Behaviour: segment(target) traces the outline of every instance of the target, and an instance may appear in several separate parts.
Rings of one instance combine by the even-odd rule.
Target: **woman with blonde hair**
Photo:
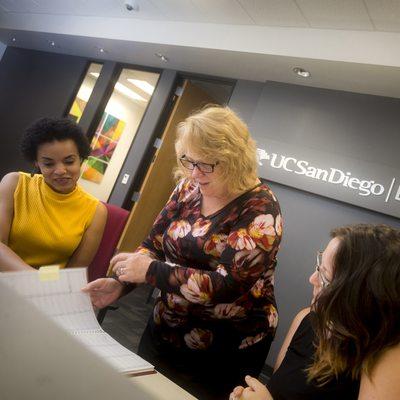
[[[227,398],[233,382],[240,382],[247,373],[258,375],[265,361],[277,324],[277,314],[273,288],[273,275],[282,232],[282,222],[279,204],[269,187],[258,180],[256,148],[247,127],[233,111],[226,107],[208,107],[190,116],[178,126],[176,145],[178,166],[177,176],[182,178],[165,206],[158,216],[148,237],[133,254],[125,253],[117,255],[111,262],[118,280],[102,279],[90,284],[84,289],[90,293],[95,306],[102,307],[117,299],[123,292],[125,283],[149,283],[162,291],[156,301],[153,312],[139,345],[139,354],[153,364],[161,372],[200,399]]]
[[[230,399],[253,400],[310,399],[398,400],[400,396],[400,230],[383,225],[361,225],[337,228],[331,232],[332,238],[324,252],[318,254],[316,270],[309,279],[313,287],[314,300],[311,308],[302,311],[296,316],[280,351],[274,373],[267,388],[254,378],[246,377],[248,388],[236,387]]]

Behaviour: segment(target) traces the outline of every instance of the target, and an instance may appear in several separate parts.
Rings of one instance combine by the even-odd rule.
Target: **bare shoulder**
[[[103,232],[107,219],[108,212],[106,206],[101,202],[99,202],[96,208],[96,210],[91,223],[88,229],[88,232],[91,232],[100,234]]]
[[[99,204],[97,206],[94,218],[95,218],[101,221],[105,221],[107,217],[108,213],[106,206],[101,202],[99,202]]]
[[[17,186],[19,178],[19,173],[17,172],[12,172],[3,176],[3,177],[0,184],[3,190],[10,191],[14,192]]]
[[[296,325],[296,330],[300,324],[305,317],[306,316],[310,313],[310,306],[299,311],[292,321],[292,325]]]
[[[363,373],[361,380],[359,399],[362,400],[394,400],[400,398],[400,382],[399,378],[400,374],[400,343],[383,352],[377,361],[371,372],[370,377]]]

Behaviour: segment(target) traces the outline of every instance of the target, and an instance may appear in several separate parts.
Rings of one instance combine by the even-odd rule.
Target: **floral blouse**
[[[269,186],[262,184],[243,194],[212,215],[206,216],[201,215],[201,194],[198,185],[188,180],[182,180],[175,189],[166,205],[157,217],[149,236],[137,250],[148,254],[156,260],[151,263],[146,276],[147,282],[160,289],[161,293],[156,301],[153,314],[153,331],[159,339],[176,347],[200,350],[244,349],[268,336],[272,339],[276,329],[278,318],[274,294],[274,272],[282,231],[282,220],[279,204]]]

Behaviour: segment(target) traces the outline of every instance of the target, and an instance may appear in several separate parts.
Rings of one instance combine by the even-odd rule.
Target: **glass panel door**
[[[78,123],[88,102],[94,88],[96,81],[100,74],[102,68],[102,64],[95,63],[91,63],[86,74],[70,110],[68,116],[68,117],[72,119]]]
[[[82,166],[80,183],[83,188],[102,201],[107,201],[133,140],[158,80],[160,74],[130,69],[123,69],[111,95],[91,143],[91,153],[88,159]]]

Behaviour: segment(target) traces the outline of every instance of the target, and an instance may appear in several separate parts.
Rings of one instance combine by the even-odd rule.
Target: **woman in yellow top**
[[[61,267],[89,266],[98,248],[106,221],[107,211],[104,205],[77,185],[82,161],[89,155],[90,149],[87,139],[79,126],[69,119],[60,119],[42,118],[27,129],[22,139],[21,146],[22,153],[27,160],[33,162],[40,174],[28,174],[21,172],[13,172],[4,176],[0,184],[0,271],[12,271],[36,269],[43,265],[57,264]]]

